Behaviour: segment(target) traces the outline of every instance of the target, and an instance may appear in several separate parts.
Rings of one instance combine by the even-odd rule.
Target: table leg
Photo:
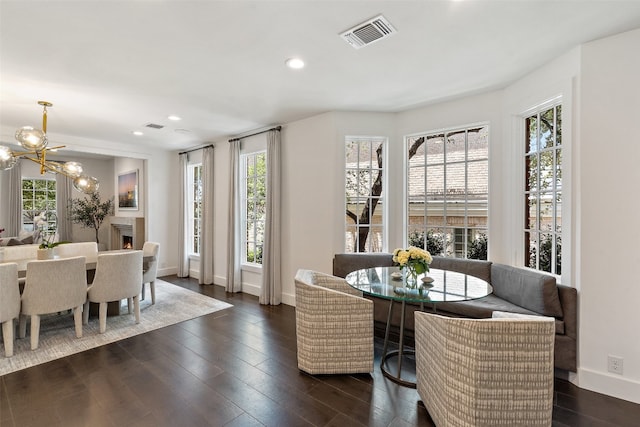
[[[399,350],[388,351],[388,346],[389,334],[391,323],[393,307],[393,299],[390,303],[385,334],[385,338],[380,366],[381,371],[385,377],[396,383],[406,387],[416,388],[416,383],[402,379],[402,358],[406,355],[415,354],[415,351],[409,350],[405,352],[404,349],[404,323],[406,304],[403,300],[401,322],[400,327]],[[387,361],[393,357],[398,357],[398,367],[397,376],[390,373],[386,366]]]

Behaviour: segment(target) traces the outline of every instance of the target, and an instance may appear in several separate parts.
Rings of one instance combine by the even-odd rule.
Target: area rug
[[[140,302],[141,312],[140,324],[135,324],[134,314],[127,314],[126,301],[123,304],[121,316],[111,316],[107,318],[106,330],[104,334],[99,334],[99,321],[97,317],[89,318],[89,325],[83,325],[83,338],[76,338],[73,318],[72,314],[57,314],[42,316],[38,350],[30,351],[29,325],[27,329],[27,336],[23,339],[15,339],[14,356],[5,359],[4,352],[0,350],[0,376],[23,369],[130,337],[228,308],[232,305],[160,280],[156,280],[156,304],[151,306],[151,296],[148,288],[145,300]]]

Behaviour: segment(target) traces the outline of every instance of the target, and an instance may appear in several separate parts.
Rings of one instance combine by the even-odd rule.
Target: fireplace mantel
[[[132,244],[134,249],[142,249],[145,239],[145,222],[144,217],[118,217],[114,216],[109,219],[110,226],[109,231],[109,235],[110,249],[122,249],[122,235],[131,236],[133,241]]]

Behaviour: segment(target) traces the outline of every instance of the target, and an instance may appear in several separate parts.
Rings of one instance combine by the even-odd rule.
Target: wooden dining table
[[[30,258],[26,259],[9,260],[1,261],[0,263],[16,263],[17,265],[19,278],[23,278],[26,277],[27,265],[29,262],[38,261],[37,259]],[[87,271],[95,271],[97,263],[97,256],[93,257],[86,257],[86,267]],[[152,255],[147,256],[143,256],[143,271],[147,270],[150,263],[156,259],[156,257]],[[112,250],[102,251],[98,252],[98,255],[103,254],[116,253],[120,253],[125,252],[130,250],[122,249]],[[54,259],[58,259],[57,255]]]

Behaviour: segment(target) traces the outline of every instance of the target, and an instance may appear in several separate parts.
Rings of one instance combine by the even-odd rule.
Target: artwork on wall
[[[138,170],[135,170],[118,174],[118,208],[124,210],[138,210]]]

